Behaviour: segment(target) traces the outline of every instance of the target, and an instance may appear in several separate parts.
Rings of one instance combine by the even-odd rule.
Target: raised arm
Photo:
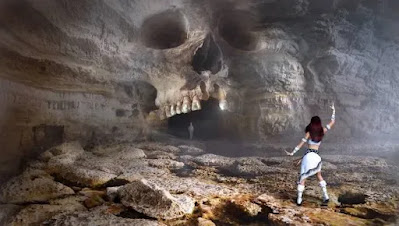
[[[324,131],[325,133],[333,127],[335,123],[335,109],[334,102],[331,107],[332,111],[333,111],[332,114],[330,123],[328,123],[324,129]]]
[[[292,152],[287,152],[286,150],[287,155],[293,156],[296,152],[300,150],[305,143],[306,143],[310,136],[309,132],[306,133],[304,138],[302,138],[301,142],[296,146]]]

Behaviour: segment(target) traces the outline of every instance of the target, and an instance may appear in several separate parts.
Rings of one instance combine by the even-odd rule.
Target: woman
[[[331,122],[323,129],[320,118],[317,116],[312,117],[310,124],[306,127],[305,132],[305,136],[299,144],[292,152],[285,152],[292,157],[306,142],[309,146],[301,162],[301,168],[299,180],[297,189],[298,193],[297,200],[297,204],[300,205],[302,204],[302,195],[305,188],[305,179],[316,174],[319,180],[319,184],[322,190],[323,196],[323,202],[324,204],[328,203],[329,199],[326,186],[327,185],[323,178],[321,174],[321,168],[322,164],[320,156],[318,154],[318,150],[324,135],[327,131],[331,129],[335,122],[335,108],[333,103],[331,107],[333,111],[331,118]]]

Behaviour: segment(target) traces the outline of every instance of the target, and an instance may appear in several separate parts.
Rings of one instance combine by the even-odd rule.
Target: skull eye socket
[[[141,28],[141,39],[145,46],[156,49],[165,49],[174,48],[179,46],[185,42],[187,38],[187,20],[181,12],[174,10],[169,10],[158,14],[153,15],[145,20]]]
[[[247,51],[253,51],[258,49],[259,43],[259,36],[254,32],[256,24],[256,20],[247,12],[239,11],[233,11],[224,14],[220,17],[218,27],[219,35],[231,46],[237,49]]]

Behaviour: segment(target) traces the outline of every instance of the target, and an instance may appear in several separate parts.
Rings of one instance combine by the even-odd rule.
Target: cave
[[[151,226],[204,225],[399,225],[399,205],[399,103],[399,4],[397,0],[162,0],[0,0],[0,225],[147,225]],[[192,140],[189,135],[190,122],[194,128]]]
[[[194,134],[193,139],[206,140],[212,140],[225,139],[230,137],[225,128],[221,117],[225,117],[224,114],[229,114],[220,109],[218,99],[211,98],[206,101],[201,101],[202,110],[196,111],[192,111],[187,114],[181,114],[173,116],[168,119],[168,132],[174,135],[185,139],[189,138],[188,128],[191,122],[194,127]]]

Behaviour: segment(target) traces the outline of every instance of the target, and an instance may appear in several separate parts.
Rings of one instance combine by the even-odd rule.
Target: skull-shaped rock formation
[[[142,140],[150,131],[164,128],[168,119],[201,110],[208,100],[217,100],[221,109],[225,111],[221,124],[242,139],[252,138],[267,141],[295,132],[301,132],[312,115],[320,115],[324,122],[330,118],[328,105],[334,102],[337,108],[337,131],[330,134],[337,139],[344,138],[394,140],[399,123],[398,102],[399,62],[398,3],[393,0],[332,0],[257,0],[253,1],[233,0],[137,0],[133,1],[115,0],[74,0],[70,1],[52,0],[27,0],[21,1],[5,0],[0,3],[0,124],[1,167],[9,171],[17,170],[23,156],[33,156],[65,140],[80,140],[85,146],[112,140]],[[0,169],[0,176],[4,176],[6,170]]]

